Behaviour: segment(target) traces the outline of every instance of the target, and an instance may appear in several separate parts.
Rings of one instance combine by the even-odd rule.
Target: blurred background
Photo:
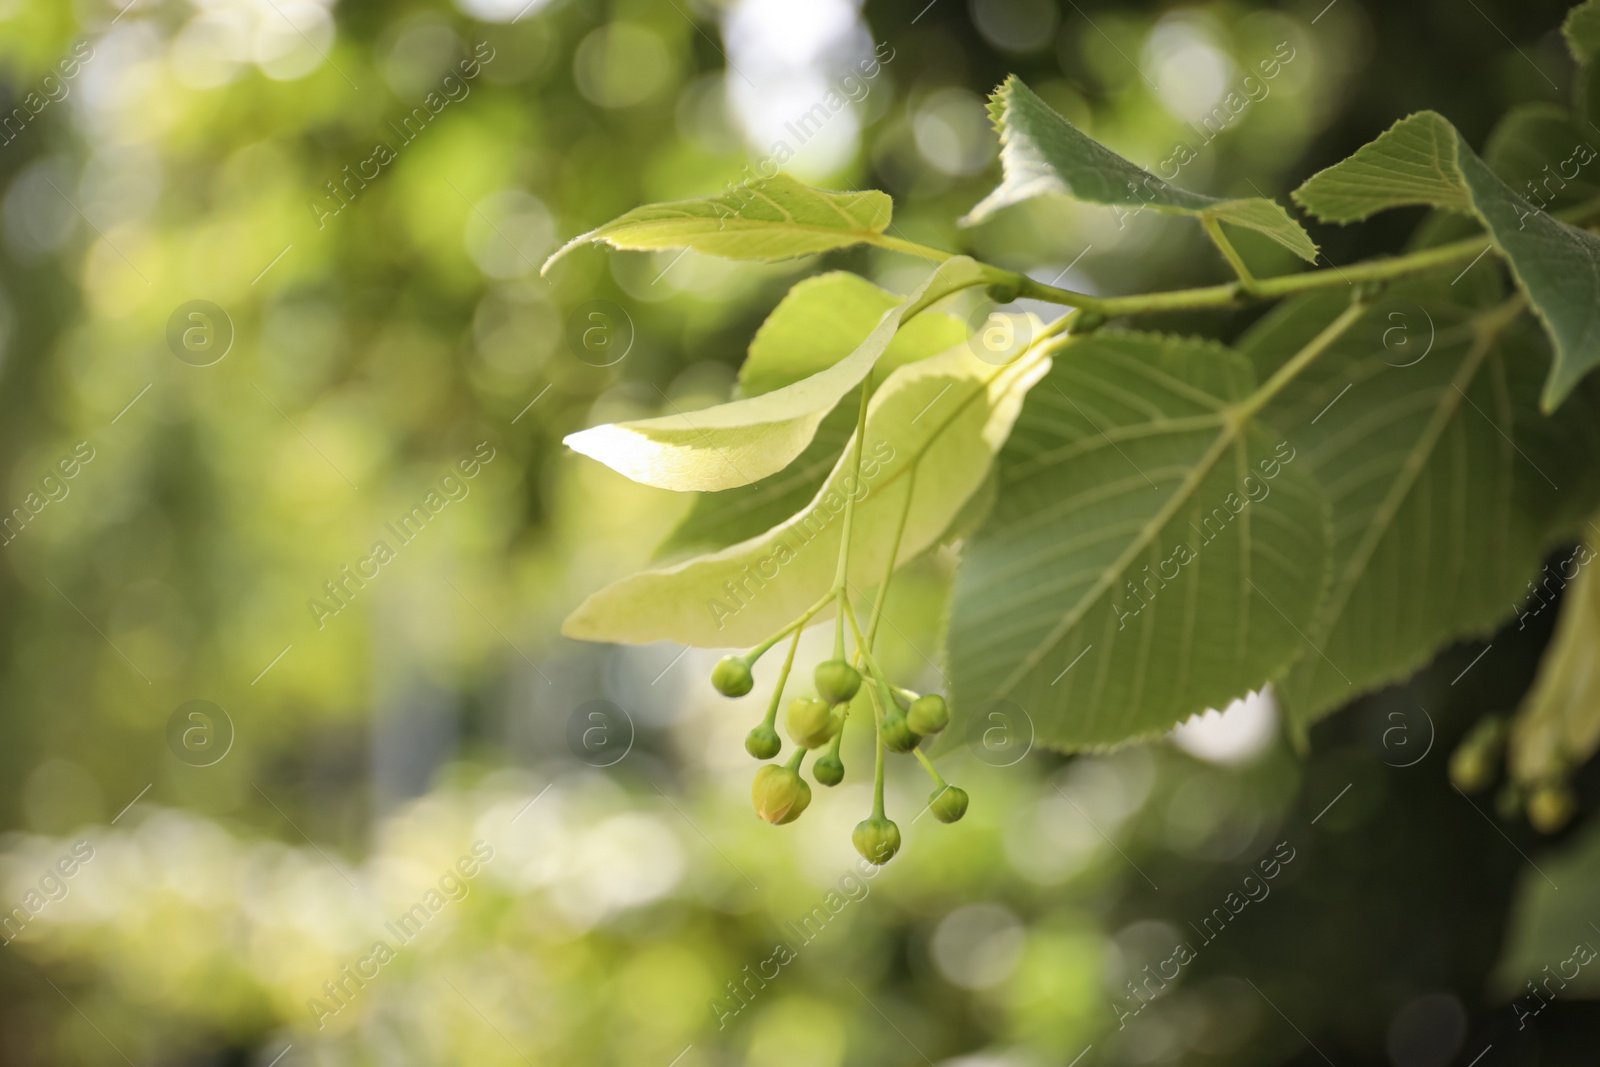
[[[1416,108],[1440,109],[1477,145],[1512,104],[1567,100],[1574,71],[1557,31],[1565,4],[1470,0],[1159,4],[1061,0],[462,0],[428,3],[369,0],[0,0],[0,716],[0,1063],[15,1064],[955,1065],[1592,1064],[1600,970],[1511,1004],[1572,952],[1528,946],[1552,892],[1576,927],[1600,914],[1593,776],[1579,776],[1580,817],[1553,839],[1449,787],[1448,752],[1480,715],[1513,708],[1534,673],[1555,612],[1544,612],[1319,725],[1303,758],[1283,741],[1270,695],[1196,721],[1161,743],[1071,759],[1032,749],[1026,721],[985,723],[940,763],[974,800],[957,826],[916,817],[926,785],[908,765],[889,787],[908,844],[890,867],[862,878],[848,833],[870,804],[861,774],[818,794],[805,820],[777,829],[752,817],[743,736],[757,711],[719,699],[706,682],[716,651],[582,646],[558,636],[559,620],[588,592],[647,563],[692,501],[635,485],[560,446],[576,428],[725,400],[749,336],[791,283],[824,269],[849,268],[902,292],[919,280],[915,262],[865,250],[768,266],[582,248],[544,279],[536,268],[559,243],[643,202],[709,194],[773,166],[820,186],[887,190],[900,234],[1093,292],[1131,292],[1224,279],[1198,228],[1062,202],[1034,202],[969,231],[955,225],[999,174],[984,95],[1012,71],[1093,136],[1152,170],[1186,146],[1179,184],[1213,194],[1278,195]],[[890,602],[892,672],[940,688],[937,626],[955,557],[943,548],[916,562]],[[1418,216],[1400,211],[1357,233],[1312,227],[1334,264],[1401,247]],[[1248,323],[1236,315],[1161,321],[1227,337]],[[1215,108],[1251,74],[1246,108],[1219,123]],[[867,766],[866,738],[851,732],[846,765]]]

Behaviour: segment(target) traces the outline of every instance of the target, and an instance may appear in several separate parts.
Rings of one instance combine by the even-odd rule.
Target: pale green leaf
[[[573,239],[549,257],[540,272],[547,272],[553,263],[576,246],[600,240],[618,249],[645,250],[688,248],[707,254],[737,260],[773,261],[826,251],[872,240],[883,233],[891,221],[892,199],[881,191],[837,192],[811,188],[781,173],[773,177],[736,186],[725,195],[642,206]]]
[[[740,394],[753,397],[796,382],[829,367],[846,357],[867,336],[884,315],[904,299],[854,274],[840,271],[810,277],[794,285],[757,331],[738,375]],[[922,312],[903,325],[880,360],[875,374],[879,381],[899,365],[944,351],[966,339],[966,325],[960,318],[944,313]]]
[[[1451,124],[1435,112],[1423,111],[1402,120],[1346,160],[1314,175],[1292,195],[1308,210],[1326,221],[1355,222],[1385,208],[1421,204],[1472,213],[1482,222],[1553,340],[1556,357],[1542,395],[1543,410],[1552,411],[1569,395],[1576,382],[1600,363],[1600,237],[1561,221],[1520,197],[1469,148]]]
[[[1560,596],[1560,617],[1534,683],[1525,696],[1511,729],[1508,760],[1514,779],[1527,786],[1564,779],[1600,749],[1600,575],[1592,564],[1600,538],[1600,526],[1589,520],[1586,544],[1545,567],[1534,581],[1519,618],[1520,628],[1553,607],[1554,600]]]
[[[812,502],[766,533],[710,555],[626,578],[592,595],[564,622],[563,633],[579,639],[632,643],[666,640],[701,647],[750,647],[782,628],[822,597],[833,584],[842,534],[844,503],[848,491],[857,498],[850,554],[850,580],[864,589],[876,583],[886,567],[895,532],[910,493],[910,506],[898,560],[909,561],[938,539],[984,479],[1020,408],[1024,394],[1050,366],[1041,344],[1002,369],[983,363],[963,344],[939,356],[909,364],[892,373],[870,401],[860,482],[850,482],[848,449]]]
[[[1325,488],[1333,510],[1333,569],[1330,590],[1305,633],[1306,649],[1278,690],[1298,730],[1367,691],[1409,677],[1451,641],[1488,635],[1508,616],[1546,548],[1590,494],[1578,457],[1600,455],[1589,401],[1576,401],[1555,418],[1540,416],[1535,399],[1548,359],[1534,330],[1514,328],[1499,336],[1479,335],[1466,308],[1446,303],[1421,303],[1399,295],[1381,303],[1286,388],[1264,414],[1288,432],[1306,467]],[[1274,369],[1337,314],[1348,298],[1337,294],[1302,298],[1281,306],[1239,343],[1263,375]]]
[[[990,112],[1001,138],[1002,183],[970,212],[963,223],[978,223],[999,209],[1046,194],[1063,194],[1084,202],[1122,207],[1147,208],[1160,213],[1213,217],[1220,221],[1260,232],[1306,260],[1315,262],[1318,247],[1280,205],[1264,198],[1222,199],[1192,192],[1171,184],[1128,161],[1075,128],[1013,75],[997,89],[990,102]]]
[[[694,412],[595,427],[568,436],[564,443],[636,481],[665,489],[711,491],[752,484],[788,466],[804,452],[826,415],[866,378],[891,344],[904,317],[949,293],[984,282],[984,268],[964,256],[944,261],[917,291],[883,314],[871,331],[850,353],[813,375],[764,393]]]
[[[740,392],[747,396],[769,392],[831,366],[849,354],[901,298],[851,273],[834,272],[807,279],[794,286],[758,331],[739,374]],[[754,484],[699,495],[685,517],[658,549],[658,555],[719,549],[757,535],[787,518],[815,495],[854,429],[858,394],[852,390],[821,423],[813,440],[790,466]],[[905,322],[872,373],[876,384],[899,366],[943,352],[966,339],[966,325],[959,317],[927,310]]]
[[[975,714],[990,699],[1009,700],[1027,712],[1042,743],[1062,750],[1101,746],[1160,732],[1209,707],[1220,708],[1279,674],[1303,646],[1297,633],[1312,617],[1326,581],[1329,535],[1326,503],[1307,466],[1280,437],[1235,410],[1256,384],[1247,359],[1213,342],[1104,330],[1079,339],[1059,356],[1052,372],[1033,392],[1001,459],[999,497],[988,523],[967,548],[958,581],[950,638],[952,691],[962,714]]]

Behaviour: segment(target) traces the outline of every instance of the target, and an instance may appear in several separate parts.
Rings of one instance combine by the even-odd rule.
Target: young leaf
[[[1103,746],[1157,733],[1209,707],[1222,707],[1280,673],[1304,645],[1297,632],[1310,622],[1326,581],[1329,538],[1327,504],[1303,457],[1236,407],[1256,386],[1246,359],[1213,342],[1103,329],[1076,341],[1033,394],[1000,460],[1000,491],[993,515],[968,548],[958,579],[950,642],[953,701],[972,716],[990,699],[1009,700],[1027,712],[1042,743],[1061,750]]]
[[[1225,199],[1194,193],[1171,184],[1133,164],[1078,130],[1052,109],[1018,78],[1012,75],[992,95],[989,110],[1001,140],[1002,183],[961,221],[965,224],[975,224],[1002,208],[1048,193],[1061,193],[1081,201],[1121,207],[1146,208],[1162,213],[1212,217],[1221,222],[1258,231],[1310,262],[1317,258],[1317,246],[1280,205],[1263,198]]]
[[[1508,762],[1515,781],[1527,786],[1563,779],[1600,749],[1600,614],[1600,576],[1592,565],[1600,532],[1590,520],[1587,543],[1545,570],[1537,577],[1520,622],[1539,614],[1557,594],[1561,595],[1561,612],[1553,638],[1544,653],[1536,680],[1525,697],[1511,728]]]
[[[1306,649],[1278,691],[1297,730],[1375,687],[1405,679],[1450,641],[1487,635],[1507,616],[1551,540],[1593,494],[1575,472],[1574,457],[1600,454],[1589,401],[1572,403],[1553,419],[1539,416],[1535,399],[1547,360],[1534,330],[1513,328],[1497,336],[1476,325],[1469,308],[1397,297],[1381,303],[1268,406],[1265,416],[1286,431],[1307,468],[1326,489],[1333,509],[1333,570],[1330,591],[1306,631]],[[1344,303],[1341,295],[1318,295],[1286,303],[1247,334],[1239,345],[1265,375],[1324,325]]]
[[[836,192],[811,188],[781,173],[772,178],[741,184],[725,195],[642,206],[573,239],[549,257],[540,272],[546,273],[554,262],[578,245],[599,240],[619,249],[642,250],[690,248],[703,253],[738,260],[775,261],[871,241],[884,232],[891,220],[892,199],[881,191]]]
[[[1049,367],[1045,342],[1001,369],[982,362],[963,344],[943,354],[904,366],[890,376],[870,401],[860,482],[850,481],[848,449],[810,504],[768,532],[716,553],[626,578],[592,595],[567,618],[562,632],[578,639],[634,643],[668,640],[701,647],[751,647],[799,616],[833,587],[847,493],[857,498],[850,554],[850,581],[863,588],[879,581],[910,491],[912,501],[897,559],[906,562],[937,540],[983,480],[1020,409],[1023,396]]]
[[[850,272],[834,271],[808,278],[794,285],[757,331],[737,378],[742,396],[757,396],[806,378],[839,362],[861,343],[886,313],[902,302],[900,297]],[[948,314],[924,312],[904,323],[879,361],[875,374],[879,381],[899,365],[942,352],[966,339],[966,328],[962,319]]]
[[[785,468],[807,448],[824,416],[864,380],[889,347],[905,316],[948,294],[986,281],[984,268],[964,256],[944,261],[918,290],[883,315],[869,333],[849,354],[814,374],[765,393],[699,411],[592,428],[567,436],[565,444],[638,482],[666,489],[712,491],[747,485]]]
[[[1385,208],[1423,204],[1471,213],[1481,221],[1552,338],[1556,357],[1541,398],[1544,411],[1553,411],[1570,393],[1575,383],[1600,362],[1600,317],[1594,313],[1600,302],[1600,238],[1557,219],[1522,199],[1469,148],[1451,124],[1435,112],[1423,111],[1402,120],[1346,160],[1312,176],[1292,196],[1311,213],[1329,222],[1357,221]]]
[[[739,375],[740,393],[747,396],[769,392],[826,368],[848,355],[901,298],[849,272],[832,272],[804,280],[793,287],[756,334]],[[784,520],[811,499],[826,478],[855,427],[858,394],[852,390],[822,422],[810,444],[788,468],[750,485],[699,495],[685,517],[657,550],[657,555],[719,549],[754,536]],[[937,354],[964,342],[967,325],[957,316],[927,310],[904,324],[875,368],[872,378],[878,383],[898,366]]]

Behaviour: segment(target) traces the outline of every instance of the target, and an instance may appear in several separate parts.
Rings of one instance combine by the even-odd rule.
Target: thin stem
[[[763,724],[770,728],[774,727],[778,710],[780,706],[785,686],[793,664],[803,631],[798,625],[794,630],[793,637],[778,677],[776,687]]]
[[[846,702],[841,705],[842,711],[842,719],[839,727],[830,743],[829,754],[833,759],[839,759],[841,751],[844,729],[847,724],[852,702]]]
[[[1351,327],[1369,308],[1365,300],[1354,300],[1347,308],[1250,395],[1235,411],[1233,417],[1242,423],[1252,417]]]
[[[787,769],[798,772],[806,755],[809,750],[803,747],[799,747],[791,757],[786,765]]]
[[[937,262],[942,262],[951,258],[956,254],[880,233],[866,239],[866,242],[887,249],[901,252]]]
[[[1259,295],[1258,283],[1236,249],[1223,231],[1217,219],[1210,214],[1203,213],[1199,217],[1204,230],[1236,273],[1244,290],[1251,295]]]
[[[853,484],[858,487],[868,409],[871,393],[869,383],[862,382],[851,468],[852,473],[844,482],[846,497],[839,558],[834,585],[830,593],[836,600],[837,612],[833,659],[845,660],[844,629],[844,617],[849,612],[848,587],[848,565],[856,500]]]
[[[917,467],[913,463],[908,477],[905,500],[895,532],[883,579],[879,586],[878,593],[873,606],[873,611],[866,638],[866,646],[869,650],[874,646],[877,630],[883,616],[883,608],[896,567],[897,558],[915,490]]]
[[[785,637],[802,628],[818,613],[834,599],[834,591],[830,590],[826,595],[808,609],[798,618],[785,626],[749,652],[743,657],[748,664],[753,664],[773,646]]]
[[[871,694],[874,712],[875,734],[875,761],[873,817],[880,819],[886,818],[884,796],[886,765],[886,747],[883,736],[882,724],[884,709],[880,706],[875,694]]]
[[[922,751],[920,747],[913,749],[913,753],[939,789],[947,788],[948,784],[935,768],[932,762]]]
[[[1397,256],[1362,261],[1355,264],[1254,280],[1252,286],[1244,281],[1181,290],[1117,297],[1098,297],[1037,282],[1024,274],[984,265],[992,280],[1018,285],[1018,296],[1099,312],[1110,317],[1169,311],[1238,307],[1257,300],[1272,300],[1324,288],[1395,279],[1475,257],[1493,244],[1487,235],[1480,235]],[[1574,224],[1584,223],[1600,212],[1599,198],[1552,214],[1555,218]]]

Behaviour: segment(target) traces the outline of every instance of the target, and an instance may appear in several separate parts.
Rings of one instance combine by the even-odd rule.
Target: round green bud
[[[831,705],[850,701],[857,693],[861,684],[861,675],[854,667],[842,660],[829,660],[818,664],[815,670],[814,677],[817,690],[822,699]]]
[[[745,748],[750,755],[759,760],[768,760],[776,756],[781,749],[781,741],[776,731],[769,725],[763,723],[750,730],[745,740]]]
[[[826,702],[815,698],[796,698],[789,703],[786,721],[787,731],[796,744],[808,749],[815,749],[829,742],[836,732],[839,722]]]
[[[880,866],[887,863],[899,850],[901,843],[901,834],[896,824],[886,818],[872,817],[857,824],[852,835],[852,841],[859,854],[873,864]]]
[[[752,800],[758,817],[777,825],[788,820],[789,813],[798,805],[802,810],[810,798],[809,788],[796,771],[777,764],[768,764],[757,771],[752,788]]]
[[[908,724],[906,714],[896,706],[885,713],[882,718],[880,730],[884,745],[891,751],[898,753],[906,753],[915,748],[919,740]]]
[[[918,698],[912,702],[906,716],[907,722],[911,730],[919,736],[928,736],[943,730],[949,723],[950,715],[947,703],[942,697],[936,694],[930,694]]]
[[[812,797],[810,786],[796,775],[799,785],[799,791],[795,801],[784,816],[776,821],[778,825],[785,825],[791,823],[800,817],[811,801]]]
[[[987,297],[997,304],[1009,304],[1016,300],[1020,291],[1020,282],[1016,280],[991,282],[986,289]]]
[[[813,766],[813,776],[818,783],[827,786],[835,786],[842,781],[845,771],[842,761],[839,756],[830,754],[818,758]]]
[[[959,821],[967,811],[969,801],[968,794],[963,790],[957,787],[947,785],[931,794],[929,807],[937,819],[944,823],[953,823]]]
[[[1528,798],[1526,808],[1529,822],[1542,833],[1551,834],[1561,829],[1572,817],[1577,807],[1572,792],[1563,784],[1547,784],[1536,787]]]
[[[1463,744],[1451,754],[1448,767],[1450,779],[1457,789],[1464,793],[1478,792],[1490,784],[1494,776],[1494,762],[1490,754],[1483,747]]]
[[[749,693],[753,687],[753,676],[749,665],[742,657],[730,655],[723,658],[716,665],[712,673],[712,682],[715,688],[725,696],[738,697]]]

